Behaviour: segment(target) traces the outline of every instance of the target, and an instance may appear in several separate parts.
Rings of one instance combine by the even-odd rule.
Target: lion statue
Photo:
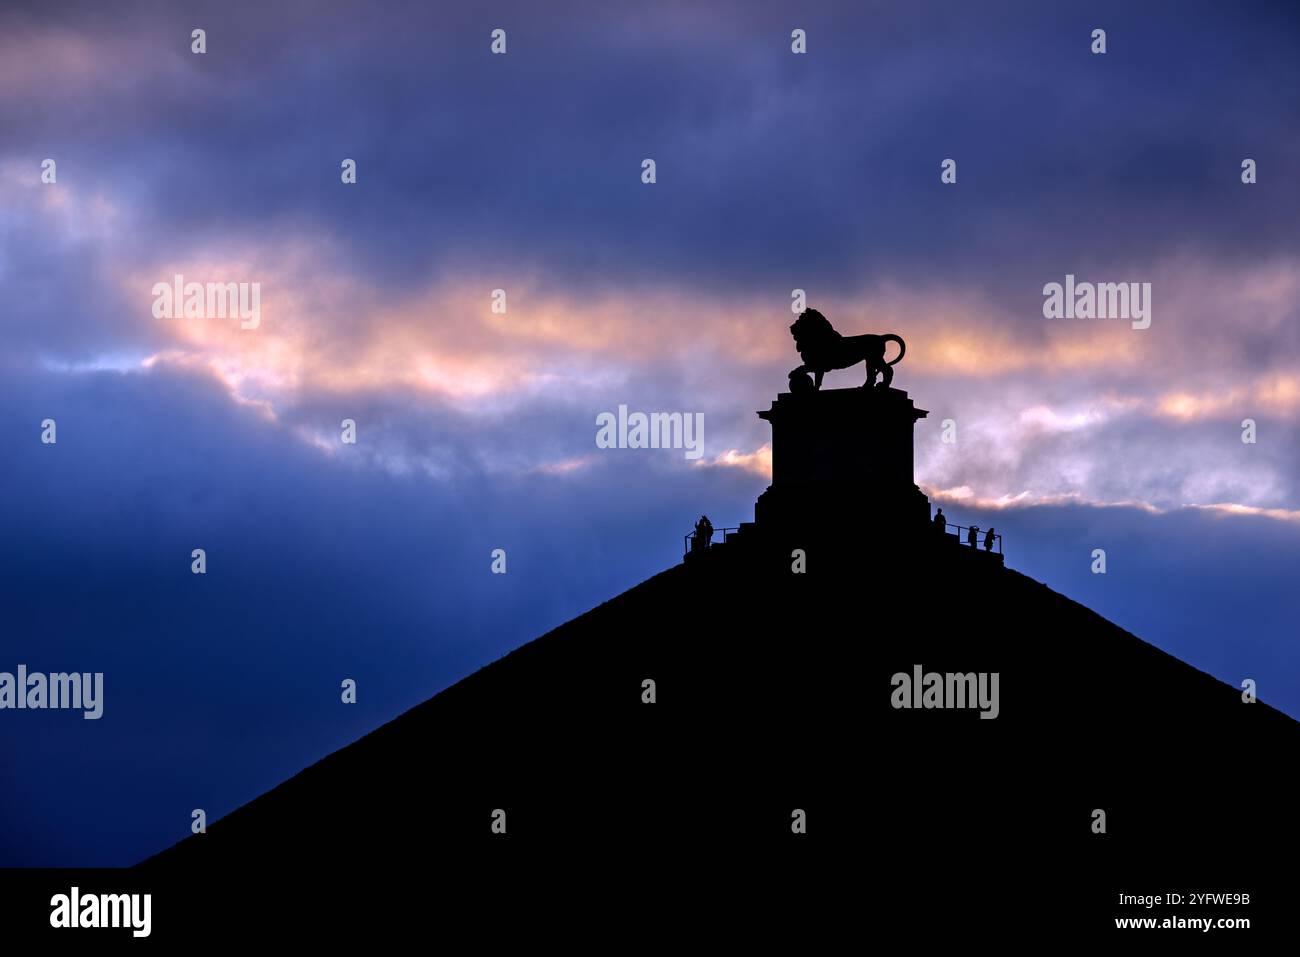
[[[877,376],[881,376],[880,388],[889,388],[893,377],[892,366],[902,360],[906,347],[903,339],[896,334],[844,336],[837,332],[821,313],[807,308],[789,328],[804,364],[789,373],[791,391],[820,391],[824,374],[829,371],[848,368],[865,361],[867,368],[867,378],[862,388],[873,387]],[[899,345],[899,355],[888,363],[884,358],[886,344],[891,340]],[[808,378],[810,371],[815,377],[815,381]]]

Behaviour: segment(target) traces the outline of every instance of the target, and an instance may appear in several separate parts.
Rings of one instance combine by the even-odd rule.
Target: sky
[[[9,2],[0,12],[0,670],[104,672],[104,717],[89,722],[73,711],[0,711],[0,865],[128,865],[187,836],[195,807],[213,820],[517,646],[680,560],[681,538],[703,511],[720,527],[747,521],[770,476],[769,426],[759,419],[798,362],[788,332],[795,289],[845,333],[897,332],[908,344],[894,381],[930,413],[916,430],[916,480],[952,521],[1002,532],[1008,562],[1169,652],[1300,718],[1294,595],[1300,536],[1300,11],[1285,3],[486,3]],[[597,448],[596,417],[619,409],[704,414],[704,452]],[[1044,318],[1044,285],[1078,281],[1151,283],[1152,321]],[[157,318],[154,285],[185,280],[260,284],[258,327],[225,317]],[[830,373],[827,388],[859,385],[861,369]],[[357,682],[356,704],[340,703],[342,679]],[[205,549],[206,574],[191,574],[192,549]],[[505,549],[507,574],[492,574],[492,550]],[[943,160],[956,160],[956,183],[940,182]],[[791,52],[792,30],[805,30],[807,53]],[[342,420],[356,422],[356,444],[341,442]]]

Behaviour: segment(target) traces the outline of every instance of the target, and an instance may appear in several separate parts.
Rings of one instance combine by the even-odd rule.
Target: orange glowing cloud
[[[753,452],[747,453],[735,449],[729,450],[715,457],[708,465],[720,467],[737,468],[770,479],[772,475],[772,449],[770,444],[765,444]],[[706,464],[701,460],[698,464],[702,465]]]
[[[124,270],[123,292],[135,303],[156,283],[179,273],[193,281],[260,281],[264,321],[257,330],[240,329],[238,323],[209,320],[162,320],[155,362],[200,355],[231,389],[245,398],[289,397],[304,390],[343,393],[403,389],[463,401],[527,396],[555,388],[607,387],[632,371],[673,365],[693,378],[716,377],[718,368],[788,369],[795,358],[789,333],[790,303],[733,296],[702,297],[664,286],[554,288],[526,270],[508,283],[506,312],[494,313],[492,296],[499,283],[458,268],[455,278],[404,290],[386,289],[342,264],[328,242],[303,237],[182,256]],[[1199,346],[1175,350],[1158,333],[1162,312],[1152,330],[1136,331],[1116,322],[1035,322],[1021,332],[975,290],[905,290],[887,284],[854,302],[833,299],[819,303],[843,333],[896,331],[908,339],[907,370],[918,374],[988,380],[1012,376],[1135,373],[1167,382],[1189,361],[1196,370],[1204,360]],[[1294,410],[1300,402],[1300,376],[1286,372],[1264,382],[1253,395],[1199,395],[1173,390],[1156,399],[1155,414],[1185,420],[1216,414],[1243,397],[1271,410]],[[1247,285],[1250,300],[1268,311],[1295,286],[1290,271],[1263,268]]]
[[[1300,413],[1300,372],[1271,374],[1253,385],[1209,392],[1172,391],[1161,395],[1155,400],[1155,411],[1162,416],[1186,422],[1242,415],[1249,418],[1251,413],[1259,412],[1287,416]]]

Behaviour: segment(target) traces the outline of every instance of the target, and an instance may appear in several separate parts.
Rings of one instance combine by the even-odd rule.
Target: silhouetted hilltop
[[[1260,854],[1295,835],[1278,833],[1281,768],[1298,751],[1300,725],[1263,703],[1243,704],[1240,692],[1154,648],[1038,582],[962,548],[931,543],[889,555],[869,556],[845,541],[840,550],[808,554],[806,574],[792,573],[789,555],[729,544],[663,572],[486,667],[150,861],[147,867],[245,869],[262,860],[309,868],[334,866],[342,853],[382,863],[502,861],[503,846],[638,860],[648,853],[692,860],[704,848],[721,860],[780,862],[824,876],[828,869],[872,866],[897,877],[898,906],[907,906],[917,879],[932,893],[955,881],[965,908],[998,885],[990,875],[1005,867],[1054,874],[1050,885],[1114,867],[1125,886],[1145,886],[1135,869],[1159,865],[1163,880],[1187,881],[1194,866],[1222,884],[1223,866],[1248,847]],[[999,673],[998,716],[981,720],[978,710],[893,708],[891,676],[924,671]],[[807,812],[807,834],[791,833],[792,810]],[[1092,834],[1092,811],[1106,810],[1107,834]],[[506,811],[507,835],[492,834],[491,813]],[[655,680],[657,702],[643,703],[642,681]]]
[[[708,547],[714,531],[701,520],[689,559],[507,655],[146,863],[146,871],[248,877],[259,867],[299,874],[371,875],[382,893],[413,869],[448,901],[466,905],[466,887],[497,887],[504,874],[531,874],[530,892],[554,908],[572,903],[555,882],[563,867],[608,877],[611,892],[639,913],[660,894],[710,897],[721,888],[753,909],[769,905],[796,916],[811,906],[884,918],[1001,921],[990,940],[1016,935],[1009,921],[1032,917],[1100,930],[1121,893],[1254,891],[1253,915],[1267,905],[1258,881],[1297,836],[1286,769],[1300,749],[1300,724],[1150,645],[945,531],[912,478],[912,427],[927,414],[896,388],[817,391],[809,382],[760,413],[773,426],[773,482],[756,504],[756,520]],[[491,827],[497,810],[505,812],[505,834]],[[654,681],[655,702],[644,701],[646,680]]]

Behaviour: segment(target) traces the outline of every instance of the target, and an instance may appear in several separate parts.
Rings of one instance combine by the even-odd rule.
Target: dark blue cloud
[[[2,393],[11,454],[0,491],[0,522],[11,544],[0,559],[6,614],[1,667],[105,672],[105,717],[94,723],[60,712],[6,712],[0,735],[11,772],[4,792],[3,859],[9,863],[125,863],[184,835],[192,807],[215,818],[511,648],[679,559],[680,534],[701,510],[725,525],[748,519],[762,479],[727,469],[658,470],[634,453],[609,453],[592,468],[562,478],[482,474],[441,482],[348,465],[298,442],[216,388],[186,378],[99,373],[50,380],[10,379]],[[1300,556],[1300,539],[1291,523],[1186,513],[1158,517],[1120,509],[1032,509],[984,515],[949,506],[950,518],[996,525],[1005,536],[1012,563],[1227,682],[1254,676],[1266,701],[1300,714],[1300,682],[1280,635],[1289,634],[1289,570]],[[48,415],[60,423],[57,446],[40,445],[35,424]],[[344,707],[337,695],[342,677],[359,681],[359,703]],[[208,575],[191,575],[188,555],[195,546],[208,550]],[[1088,573],[1093,547],[1108,549],[1109,575]],[[507,548],[508,574],[490,575],[489,554]]]
[[[1000,280],[1011,258],[1036,279],[1085,266],[1145,265],[1190,244],[1227,259],[1296,250],[1297,193],[1285,172],[1300,161],[1294,11],[1282,4],[1253,7],[1250,17],[1214,4],[975,7],[936,3],[927,11],[850,11],[826,5],[732,4],[701,11],[689,4],[597,11],[587,6],[505,4],[470,12],[421,3],[360,12],[354,4],[312,4],[259,9],[146,5],[122,19],[91,6],[64,24],[98,45],[116,81],[88,90],[51,80],[6,105],[0,116],[11,133],[8,155],[30,161],[33,143],[63,159],[66,177],[132,196],[137,233],[124,241],[185,248],[233,235],[326,230],[372,273],[394,283],[421,283],[464,262],[488,259],[542,269],[555,282],[654,278],[729,289],[775,272],[785,290],[797,281],[846,294],[872,278]],[[188,54],[188,29],[201,21],[209,32],[209,54]],[[1246,155],[1260,162],[1260,184],[1243,191],[1237,169]],[[341,189],[337,171],[344,156],[360,162],[359,187]],[[495,25],[509,29],[509,55],[488,55],[488,31]],[[959,188],[939,186],[939,161],[958,159]],[[1087,37],[1095,25],[1108,29],[1110,52],[1092,56]],[[809,30],[810,54],[789,53],[791,26]],[[640,161],[649,156],[660,164],[656,187],[639,184]]]
[[[288,435],[211,384],[165,376],[100,373],[56,378],[9,378],[0,397],[11,455],[0,483],[0,522],[9,543],[0,558],[6,619],[0,646],[0,670],[105,672],[105,715],[96,722],[65,712],[5,712],[0,741],[8,762],[0,856],[5,863],[124,864],[183,835],[195,806],[215,818],[505,652],[674,562],[694,509],[746,500],[756,483],[728,471],[666,484],[633,456],[611,454],[576,482],[558,477],[464,474],[439,482],[339,462]],[[360,685],[355,707],[339,703],[339,682],[349,676]],[[58,422],[58,444],[41,445],[38,423],[49,416]],[[191,575],[189,555],[196,546],[207,551],[208,574]],[[507,549],[508,574],[490,574],[491,550]]]

